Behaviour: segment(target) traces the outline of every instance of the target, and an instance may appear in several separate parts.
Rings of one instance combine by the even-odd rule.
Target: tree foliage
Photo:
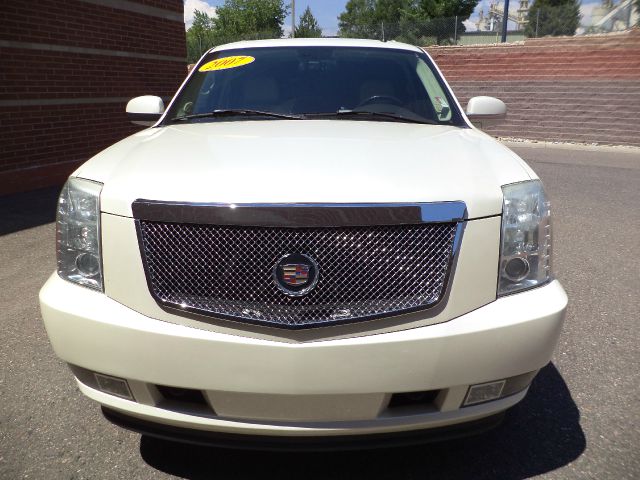
[[[322,30],[320,27],[309,6],[307,7],[301,16],[295,29],[295,38],[317,38],[322,37]]]
[[[225,0],[224,4],[216,9],[216,17],[211,17],[204,13],[198,11],[194,12],[194,23],[187,31],[188,62],[194,62],[211,47],[225,43],[241,40],[246,40],[270,38],[279,38],[283,36],[283,24],[288,12],[288,6],[284,5],[284,0]]]
[[[570,36],[574,35],[580,23],[580,4],[578,0],[535,0],[528,10],[528,22],[525,28],[525,36],[530,37],[535,37],[568,35]]]
[[[280,38],[283,34],[283,24],[288,12],[288,6],[285,7],[283,0],[225,0],[225,4],[217,9],[217,17],[215,21],[215,33],[220,43],[231,41],[268,38]]]
[[[192,26],[186,31],[187,49],[187,54],[189,63],[193,63],[202,56],[203,53],[214,45],[214,19],[206,13],[201,11],[195,10],[194,15],[194,20]]]
[[[339,35],[346,37],[357,37],[389,40],[393,39],[414,43],[426,44],[433,43],[449,43],[456,35],[466,31],[463,22],[470,17],[479,0],[349,0],[345,6],[345,10],[339,17]]]
[[[385,22],[390,25],[393,21],[399,22],[403,16],[403,8],[409,3],[405,0],[349,0],[345,6],[345,11],[339,15],[339,36],[345,37],[360,38],[382,39],[383,36],[382,25]]]

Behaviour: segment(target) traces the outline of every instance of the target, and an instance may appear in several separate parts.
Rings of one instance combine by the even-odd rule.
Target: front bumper
[[[182,428],[143,420],[125,413],[103,407],[103,416],[115,425],[146,435],[171,441],[213,447],[249,450],[299,451],[338,451],[398,447],[449,440],[483,433],[496,427],[502,422],[505,413],[500,413],[465,423],[427,429],[387,433],[380,433],[360,435],[356,434],[337,436],[315,436],[311,437],[291,436],[273,436],[238,434]]]
[[[54,274],[41,290],[40,301],[46,328],[56,354],[68,363],[93,371],[127,379],[137,401],[126,400],[100,391],[82,382],[78,382],[83,393],[111,409],[142,420],[181,428],[253,435],[288,436],[337,436],[392,432],[441,427],[481,419],[509,408],[524,397],[526,389],[495,401],[460,408],[470,385],[512,377],[538,370],[550,360],[560,332],[567,303],[566,294],[557,281],[529,291],[501,298],[481,308],[444,323],[395,332],[342,339],[301,343],[289,343],[224,334],[174,324],[146,317],[101,294],[66,282]],[[201,390],[212,410],[207,413],[181,408],[168,407],[159,400],[155,385]],[[439,390],[437,398],[428,408],[398,410],[391,414],[387,408],[392,393]]]

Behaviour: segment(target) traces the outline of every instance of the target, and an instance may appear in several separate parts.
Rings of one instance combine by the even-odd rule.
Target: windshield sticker
[[[207,72],[211,71],[224,70],[228,69],[235,68],[247,65],[255,61],[255,58],[251,56],[230,56],[228,57],[220,58],[206,63],[199,68],[198,72]]]

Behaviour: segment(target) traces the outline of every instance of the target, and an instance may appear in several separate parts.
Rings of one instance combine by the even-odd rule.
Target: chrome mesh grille
[[[389,315],[433,306],[443,297],[451,263],[457,223],[382,226],[299,228],[226,226],[170,223],[139,220],[139,236],[149,287],[154,298],[161,304],[211,316],[288,328],[312,327]],[[291,253],[305,254],[316,260],[319,270],[318,283],[312,291],[301,297],[289,297],[278,289],[273,279],[273,269],[280,258]]]

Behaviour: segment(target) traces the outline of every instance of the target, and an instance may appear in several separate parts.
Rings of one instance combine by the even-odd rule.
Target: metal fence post
[[[384,21],[381,22],[382,38],[383,43],[385,40],[385,36]]]
[[[454,37],[454,44],[457,44],[457,28],[458,18],[459,17],[455,16]]]
[[[538,8],[536,18],[536,22],[535,37],[537,38],[538,36],[539,17],[540,15],[540,8]]]
[[[509,0],[505,0],[503,15],[502,35],[501,40],[502,43],[505,43],[507,39],[508,13],[509,5]]]

